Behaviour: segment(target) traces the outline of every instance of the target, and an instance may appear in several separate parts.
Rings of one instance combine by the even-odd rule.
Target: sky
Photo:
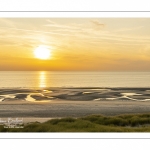
[[[150,71],[150,18],[0,18],[0,71],[44,71]],[[40,59],[36,57],[34,53],[36,49],[41,46],[45,46],[51,52],[51,56],[47,59]]]

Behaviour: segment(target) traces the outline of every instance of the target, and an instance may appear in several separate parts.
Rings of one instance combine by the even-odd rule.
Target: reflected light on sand
[[[39,71],[39,87],[46,87],[46,77],[47,79],[46,75],[47,76],[45,71],[41,71],[40,73]]]

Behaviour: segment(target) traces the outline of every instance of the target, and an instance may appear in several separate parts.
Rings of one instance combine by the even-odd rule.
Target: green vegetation
[[[4,128],[1,124],[0,128],[0,132],[150,132],[150,114],[133,114],[131,115],[127,115],[111,116],[93,115],[85,117],[74,119],[76,118],[71,118],[53,119],[43,123],[39,123],[37,122],[24,125],[24,128],[18,128],[20,129],[14,128]]]

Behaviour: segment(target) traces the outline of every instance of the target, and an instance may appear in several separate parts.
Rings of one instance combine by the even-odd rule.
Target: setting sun
[[[47,47],[43,46],[41,46],[37,47],[34,51],[34,54],[36,58],[42,59],[46,59],[50,58],[51,54],[50,55],[50,51]]]

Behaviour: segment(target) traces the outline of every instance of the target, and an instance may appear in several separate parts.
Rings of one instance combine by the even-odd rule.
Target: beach
[[[117,101],[110,101],[104,102],[106,101],[101,101],[97,102],[97,101],[92,102],[90,101],[86,102],[80,101],[76,102],[72,101],[54,101],[56,102],[41,103],[37,103],[27,102],[23,103],[17,102],[13,102],[13,104],[9,102],[3,103],[0,104],[0,113],[1,118],[4,117],[20,117],[27,118],[25,117],[33,118],[31,117],[42,118],[52,118],[71,117],[78,117],[85,116],[93,114],[114,115],[126,114],[131,113],[146,113],[150,112],[150,102],[142,102],[122,101],[123,102]]]
[[[148,98],[150,92],[148,88],[47,88],[45,89],[1,89],[0,94],[1,99],[0,106],[0,118],[23,118],[25,122],[32,122],[36,121],[43,122],[50,119],[55,118],[73,117],[76,118],[96,114],[100,114],[108,116],[111,116],[125,114],[150,113],[150,102]]]

